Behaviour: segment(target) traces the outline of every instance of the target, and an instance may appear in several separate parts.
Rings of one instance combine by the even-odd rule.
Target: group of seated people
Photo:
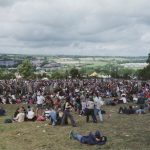
[[[6,122],[4,120],[4,123],[20,122],[19,123],[26,121],[43,121],[48,120],[49,122],[49,124],[54,125],[60,125],[62,120],[63,114],[63,112],[59,108],[56,112],[53,108],[45,109],[45,111],[43,111],[42,115],[38,115],[38,117],[35,112],[33,107],[27,106],[27,108],[26,110],[24,106],[20,106],[22,107],[17,108],[13,115],[11,119],[6,118]],[[1,116],[5,115],[5,111],[6,112],[1,106],[0,109],[0,116]],[[69,122],[65,121],[66,124]]]
[[[150,107],[147,105],[143,105],[135,106],[129,105],[128,108],[126,106],[122,107],[120,107],[118,113],[121,114],[145,114],[146,112],[146,110],[150,110]]]
[[[13,116],[13,119],[11,119],[15,122],[19,122],[30,121],[35,121],[36,120],[36,116],[33,108],[29,106],[28,106],[26,110],[23,106],[18,108],[17,108]]]

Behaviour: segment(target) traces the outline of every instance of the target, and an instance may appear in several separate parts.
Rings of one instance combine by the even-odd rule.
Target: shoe
[[[73,139],[73,130],[71,130],[69,134],[69,138],[72,139]]]
[[[52,124],[52,126],[55,126],[56,125],[54,121]]]

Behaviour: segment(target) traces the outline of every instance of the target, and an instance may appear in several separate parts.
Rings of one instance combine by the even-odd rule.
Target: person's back
[[[87,102],[87,108],[90,109],[94,109],[94,102],[90,100]]]
[[[15,119],[17,122],[24,122],[25,117],[25,113],[24,112],[20,112]]]
[[[42,95],[38,95],[40,96],[37,96],[37,104],[39,105],[43,104],[43,103],[45,99]]]
[[[98,110],[99,108],[100,110],[101,106],[105,103],[103,102],[101,97],[95,97],[94,100],[95,105]]]
[[[22,107],[20,108],[19,108],[18,112],[19,112],[15,118],[13,120],[17,122],[24,122],[25,118],[25,113],[23,107]]]
[[[35,114],[33,110],[31,108],[31,110],[27,112],[27,119],[33,119],[35,116]]]

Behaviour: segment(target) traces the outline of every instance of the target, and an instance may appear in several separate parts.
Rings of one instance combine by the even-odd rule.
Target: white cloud
[[[38,53],[53,54],[61,54],[96,55],[148,55],[150,46],[149,44],[149,35],[150,23],[149,19],[150,15],[150,4],[148,0],[77,0],[8,0],[4,1],[0,0],[0,52],[13,53]]]

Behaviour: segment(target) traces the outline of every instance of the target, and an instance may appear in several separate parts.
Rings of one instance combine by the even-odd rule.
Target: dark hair
[[[95,137],[99,139],[103,136],[101,134],[100,131],[97,130],[95,133]]]

